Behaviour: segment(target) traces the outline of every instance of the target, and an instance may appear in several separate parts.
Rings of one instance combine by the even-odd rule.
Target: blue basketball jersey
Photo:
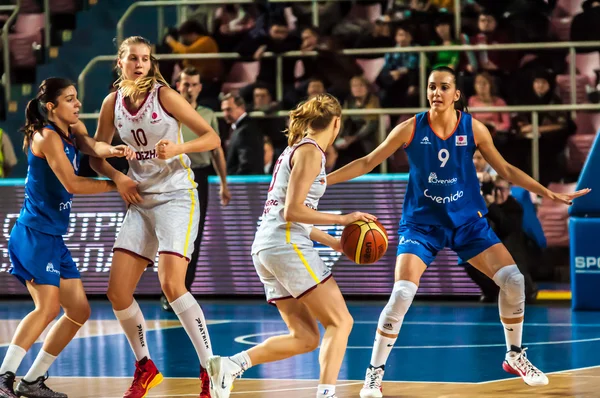
[[[413,223],[456,228],[482,217],[488,212],[480,192],[480,187],[472,159],[476,146],[473,133],[471,114],[458,112],[458,122],[452,135],[445,140],[439,137],[430,126],[428,111],[415,115],[415,126],[412,139],[405,148],[410,163],[409,179],[403,207],[403,219]]]
[[[27,153],[28,159],[28,169],[25,184],[25,196],[23,206],[19,215],[18,222],[38,231],[53,235],[63,235],[67,233],[73,195],[68,192],[51,169],[46,159],[34,155],[29,146]],[[79,157],[74,142],[74,135],[69,134],[70,140],[66,140],[61,136],[65,153],[77,174],[79,167]],[[58,133],[52,125],[48,125],[44,127]]]

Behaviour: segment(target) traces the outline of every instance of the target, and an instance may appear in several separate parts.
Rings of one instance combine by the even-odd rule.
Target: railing
[[[11,99],[11,81],[10,58],[9,35],[9,28],[12,23],[15,19],[18,13],[20,6],[20,0],[18,0],[16,5],[6,6],[0,6],[0,11],[12,11],[12,12],[2,29],[2,38],[4,51],[3,52],[4,74],[3,78],[4,82],[5,97],[7,104]]]
[[[511,106],[483,107],[469,108],[469,113],[478,113],[483,112],[490,113],[499,113],[503,112],[518,113],[530,112],[532,116],[532,134],[526,137],[531,139],[532,161],[532,177],[539,181],[539,113],[547,112],[568,111],[595,111],[600,112],[600,104],[566,104],[564,105],[522,106]],[[382,108],[378,109],[361,109],[343,110],[343,116],[372,115],[377,115],[379,118],[379,128],[377,138],[378,144],[384,141],[387,136],[385,117],[389,115],[399,115],[414,114],[428,110],[428,108]],[[262,118],[287,117],[290,111],[279,111],[267,114],[263,112],[251,112],[250,116]],[[81,113],[79,119],[98,119],[100,114],[98,113]],[[387,161],[384,161],[381,166],[381,173],[387,173],[388,169]],[[217,116],[222,118],[223,114],[219,112]]]
[[[49,54],[51,43],[51,33],[50,4],[51,0],[44,0],[44,18],[45,24],[44,22],[45,27],[44,32],[44,47],[45,55]]]
[[[585,42],[514,43],[510,44],[474,45],[398,47],[367,49],[351,49],[339,51],[340,54],[357,56],[364,55],[411,52],[419,54],[419,74],[420,96],[420,106],[426,106],[426,97],[427,61],[426,54],[441,51],[457,51],[461,52],[472,51],[545,50],[568,48],[570,56],[569,62],[570,66],[569,70],[571,89],[571,104],[576,104],[576,48],[597,48],[600,43],[593,41]],[[308,57],[317,56],[319,52],[311,51],[294,51],[281,54],[265,53],[264,58],[277,57],[276,72],[276,100],[281,101],[283,97],[282,68],[282,57]],[[211,54],[156,54],[157,59],[173,60],[192,59],[243,59],[238,53],[213,53]],[[90,60],[79,76],[78,81],[78,87],[80,94],[80,99],[83,103],[85,76],[96,63],[104,61],[115,61],[115,55],[107,56],[98,56]]]

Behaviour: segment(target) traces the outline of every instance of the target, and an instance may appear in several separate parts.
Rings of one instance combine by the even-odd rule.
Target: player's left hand
[[[128,160],[136,159],[135,158],[135,153],[129,146],[125,145],[119,145],[115,146],[111,146],[110,151],[110,155],[113,157],[124,157]]]
[[[178,149],[178,145],[171,141],[170,140],[162,139],[155,146],[157,153],[157,157],[164,160],[169,159],[179,154]]]
[[[549,190],[548,198],[556,202],[560,202],[569,205],[573,205],[573,199],[580,197],[589,193],[592,189],[587,188],[571,193],[556,193]]]
[[[231,198],[231,194],[227,186],[228,185],[221,185],[219,193],[222,207],[223,206],[227,206]]]

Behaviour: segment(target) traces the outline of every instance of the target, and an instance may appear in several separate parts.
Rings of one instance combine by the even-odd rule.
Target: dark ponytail
[[[454,82],[456,87],[456,89],[460,91],[460,96],[458,100],[454,104],[454,108],[463,112],[468,112],[468,102],[462,91],[458,86],[457,81],[457,75],[454,69],[447,66],[441,66],[433,69],[430,73],[430,77],[433,72],[445,72],[450,73],[453,77]]]
[[[46,106],[47,103],[51,103],[58,107],[57,99],[65,89],[74,85],[71,81],[61,78],[48,78],[40,84],[36,97],[28,102],[25,113],[26,124],[21,130],[24,135],[23,149],[26,151],[30,144],[34,133],[41,130],[45,126],[49,124],[53,124],[48,117],[48,112]],[[58,133],[68,138],[66,133],[57,129]]]

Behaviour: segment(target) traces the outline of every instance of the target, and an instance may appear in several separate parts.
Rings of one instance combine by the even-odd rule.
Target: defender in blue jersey
[[[45,386],[46,372],[52,363],[89,317],[90,310],[77,267],[62,238],[67,232],[72,202],[73,194],[94,194],[115,190],[115,185],[109,181],[101,181],[78,177],[79,159],[78,150],[95,157],[133,156],[133,152],[123,145],[116,147],[97,142],[87,135],[85,127],[78,117],[80,105],[75,88],[67,79],[49,78],[41,84],[36,98],[27,104],[24,146],[29,163],[25,187],[25,198],[20,214],[11,232],[8,248],[12,266],[11,271],[27,288],[35,303],[35,310],[28,314],[20,323],[0,367],[0,398],[14,398],[18,396],[37,397],[68,397],[64,394],[55,392]],[[14,391],[15,374],[25,354],[46,328],[58,316],[61,305],[65,313],[52,327],[33,365]]]
[[[390,299],[380,316],[371,361],[360,397],[383,397],[382,382],[385,364],[399,333],[404,317],[414,298],[421,276],[440,250],[447,246],[456,251],[463,261],[467,261],[500,285],[499,310],[505,334],[507,350],[503,364],[504,371],[521,376],[526,383],[534,386],[548,384],[548,378],[528,360],[521,343],[524,314],[524,279],[507,250],[490,228],[485,218],[486,206],[481,195],[472,157],[476,147],[498,174],[511,182],[537,194],[570,205],[573,199],[588,193],[588,189],[569,194],[558,194],[547,189],[518,169],[506,162],[495,148],[490,133],[484,124],[473,118],[456,104],[463,100],[457,86],[455,73],[451,68],[444,67],[433,70],[428,79],[427,95],[431,110],[419,114],[395,127],[383,143],[370,154],[349,164],[327,177],[329,185],[346,181],[369,172],[403,146],[409,157],[410,171],[402,218],[400,222],[396,267],[396,279]]]

